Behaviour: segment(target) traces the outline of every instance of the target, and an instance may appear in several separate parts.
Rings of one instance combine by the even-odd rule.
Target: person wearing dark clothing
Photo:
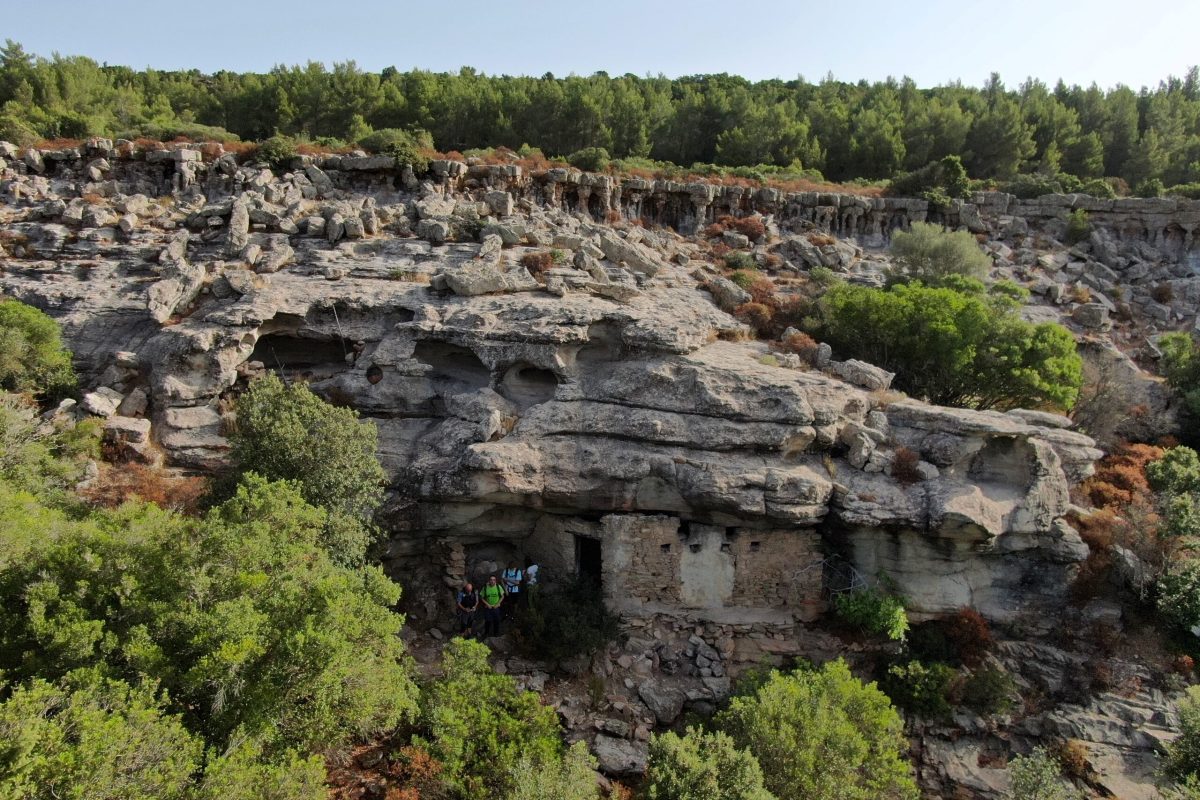
[[[479,594],[469,581],[456,595],[456,612],[460,626],[458,635],[470,637],[474,632],[474,624],[479,605]]]
[[[480,600],[483,606],[483,613],[485,624],[484,637],[500,636],[501,609],[505,596],[505,591],[494,574],[479,592]]]

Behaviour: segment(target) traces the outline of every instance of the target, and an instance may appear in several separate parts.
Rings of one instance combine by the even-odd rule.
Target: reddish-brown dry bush
[[[731,248],[720,240],[715,240],[708,245],[708,250],[713,259],[718,261],[722,261],[727,253],[733,252]]]
[[[1153,289],[1151,293],[1152,298],[1157,302],[1163,304],[1170,303],[1174,298],[1174,292],[1172,286],[1164,283],[1156,285]]]
[[[202,478],[179,475],[157,467],[134,462],[118,464],[101,463],[98,479],[83,494],[90,503],[106,507],[116,507],[129,500],[136,499],[157,504],[161,507],[194,514],[207,490],[207,482]]]
[[[732,224],[736,231],[746,236],[753,241],[755,241],[765,238],[766,234],[766,228],[761,218],[757,216],[752,216],[734,220]]]
[[[71,148],[78,148],[84,144],[83,140],[74,138],[57,138],[53,139],[44,139],[37,142],[32,146],[33,149],[46,150],[59,150]]]
[[[1145,476],[1144,470],[1146,465],[1162,457],[1164,452],[1162,448],[1150,445],[1125,443],[1120,446],[1115,453],[1104,458],[1097,467],[1095,474],[1081,486],[1089,500],[1096,508],[1119,508],[1149,497],[1151,491]]]
[[[778,346],[779,350],[797,355],[806,363],[811,366],[815,363],[818,347],[818,343],[808,334],[801,332],[795,332],[781,339]]]
[[[918,467],[920,459],[918,452],[906,447],[901,447],[895,453],[892,464],[891,473],[895,480],[905,486],[911,485],[920,481],[921,477]]]
[[[819,247],[832,245],[836,243],[836,238],[828,234],[814,232],[808,234],[806,237],[810,244]]]
[[[1106,550],[1113,544],[1120,521],[1115,512],[1110,508],[1101,508],[1092,513],[1085,516],[1073,517],[1071,521],[1085,543],[1093,550]]]
[[[969,667],[975,667],[982,663],[993,642],[989,625],[979,612],[971,608],[963,608],[945,620],[943,629],[947,640],[954,648],[963,664]]]
[[[748,302],[737,307],[734,311],[735,317],[752,328],[757,332],[761,333],[769,330],[771,324],[773,312],[771,308],[764,304],[753,302]]]
[[[705,238],[712,239],[720,237],[726,230],[725,226],[719,223],[713,223],[704,228],[702,234]]]
[[[765,305],[771,307],[773,311],[778,305],[778,301],[776,295],[776,287],[773,281],[769,277],[761,276],[754,279],[746,289],[751,296],[753,302]]]
[[[1079,740],[1069,739],[1060,743],[1052,749],[1060,764],[1064,775],[1069,778],[1076,781],[1082,781],[1087,779],[1091,771],[1088,750]]]
[[[541,280],[545,272],[554,266],[554,259],[553,254],[549,251],[538,251],[536,252],[527,253],[520,258],[520,264],[528,269],[531,275],[537,279]]]

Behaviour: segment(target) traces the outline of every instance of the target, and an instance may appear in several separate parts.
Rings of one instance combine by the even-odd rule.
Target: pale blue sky
[[[264,71],[276,64],[354,60],[365,70],[421,68],[444,71],[470,65],[490,74],[589,74],[593,72],[681,75],[725,71],[754,79],[803,76],[815,81],[828,72],[845,81],[910,75],[923,87],[959,80],[977,86],[996,70],[1011,87],[1028,76],[1083,84],[1151,86],[1169,74],[1182,75],[1190,64],[1200,62],[1200,0],[1157,2],[1122,0],[823,0],[710,1],[594,0],[584,3],[544,0],[309,1],[177,2],[170,0],[59,0],[48,7],[28,0],[0,0],[5,22],[0,36],[21,42],[31,52],[87,55],[103,62],[141,67]]]

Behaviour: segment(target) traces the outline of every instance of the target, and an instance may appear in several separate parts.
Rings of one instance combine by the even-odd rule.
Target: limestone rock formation
[[[751,296],[705,265],[691,233],[723,214],[763,213],[779,241],[734,241],[762,266],[795,276],[821,265],[865,282],[878,282],[886,256],[871,253],[897,228],[927,218],[997,236],[989,245],[1000,274],[1036,281],[1034,313],[1074,317],[1082,338],[1104,332],[1109,285],[1132,280],[1132,305],[1182,326],[1184,303],[1200,299],[1193,232],[1200,221],[1200,203],[1103,201],[1074,196],[1028,202],[990,193],[934,213],[925,201],[626,179],[559,169],[528,176],[518,166],[435,161],[427,184],[387,159],[359,156],[300,157],[287,172],[175,145],[140,153],[136,145],[93,140],[72,158],[46,159],[35,149],[0,169],[0,230],[5,232],[0,291],[45,309],[61,321],[87,387],[86,410],[108,418],[106,435],[138,449],[153,443],[175,464],[207,469],[225,463],[230,400],[256,375],[275,370],[373,421],[390,481],[386,564],[404,577],[409,598],[428,598],[432,617],[446,585],[528,554],[550,575],[578,572],[600,578],[609,604],[632,632],[680,623],[654,639],[631,638],[620,665],[649,720],[632,727],[615,718],[594,735],[594,749],[612,775],[642,769],[649,727],[725,697],[732,667],[803,652],[836,654],[829,639],[807,627],[852,574],[870,582],[886,574],[920,619],[972,606],[997,623],[1054,618],[1088,549],[1068,523],[1069,485],[1086,477],[1101,452],[1066,419],[1035,411],[983,412],[934,407],[887,392],[892,374],[822,348],[814,370],[769,354],[729,312]],[[1090,243],[1040,254],[1010,248],[1012,228],[1055,230],[1076,207],[1089,209],[1096,230]],[[931,735],[928,785],[970,786],[979,796],[995,796],[984,772],[963,767],[973,751]],[[1183,301],[1157,309],[1139,300],[1166,273]],[[521,264],[522,256],[561,250],[538,279]],[[916,462],[916,480],[892,476],[900,452]],[[1087,298],[1062,288],[1075,279],[1096,286]],[[678,675],[688,684],[658,683],[661,674]]]

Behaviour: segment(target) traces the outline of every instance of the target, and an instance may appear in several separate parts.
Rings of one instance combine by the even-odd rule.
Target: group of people
[[[498,575],[492,574],[478,590],[469,580],[456,594],[456,614],[459,624],[459,636],[474,637],[478,617],[482,616],[484,623],[483,638],[499,636],[502,619],[513,617],[517,607],[526,602],[534,602],[537,590],[539,565],[531,561],[523,569],[513,562]]]

